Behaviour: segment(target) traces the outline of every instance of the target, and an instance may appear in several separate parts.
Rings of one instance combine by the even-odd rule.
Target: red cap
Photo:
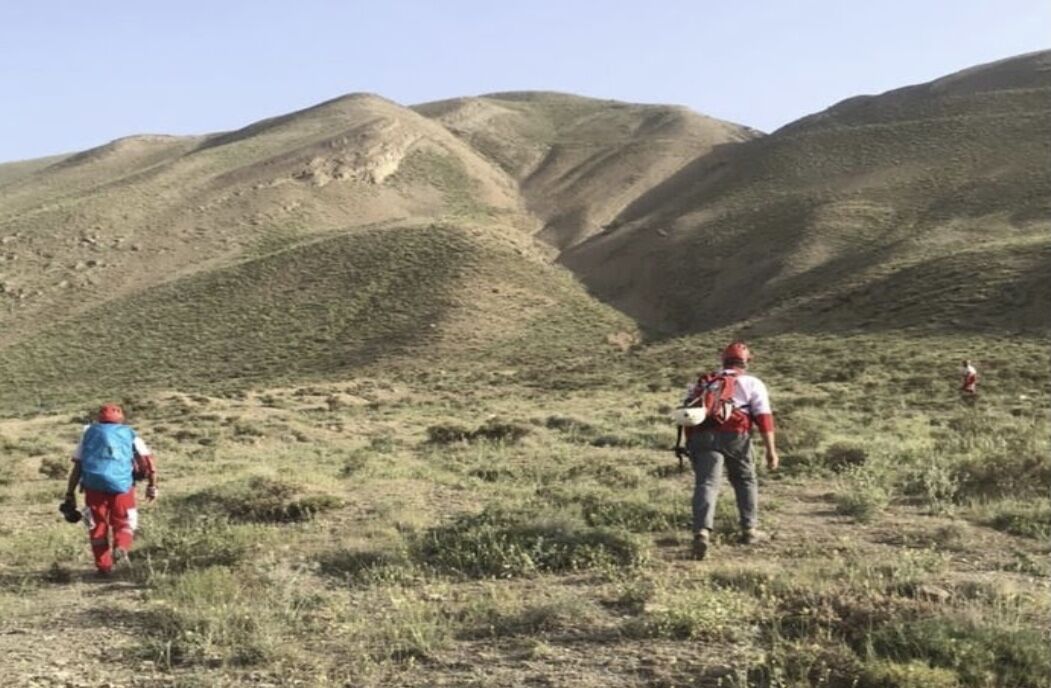
[[[116,404],[105,404],[98,410],[98,422],[103,423],[123,423],[125,418],[122,408]]]
[[[751,353],[747,346],[744,342],[737,341],[730,344],[724,349],[722,356],[723,361],[734,360],[739,360],[746,363],[751,359]]]

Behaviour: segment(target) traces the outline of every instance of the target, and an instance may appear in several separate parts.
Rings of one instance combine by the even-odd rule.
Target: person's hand
[[[776,449],[768,449],[766,452],[766,463],[769,470],[774,471],[778,469],[780,463],[780,459]]]
[[[152,502],[156,500],[158,496],[158,490],[156,485],[151,484],[146,487],[146,498],[148,502]]]

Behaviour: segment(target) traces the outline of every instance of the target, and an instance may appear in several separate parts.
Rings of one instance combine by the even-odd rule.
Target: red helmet
[[[736,341],[728,345],[724,350],[722,354],[723,361],[734,360],[739,360],[746,363],[751,359],[751,354],[749,349],[745,343],[740,341]]]
[[[103,423],[122,423],[125,419],[123,410],[118,404],[105,404],[98,410],[98,422]]]

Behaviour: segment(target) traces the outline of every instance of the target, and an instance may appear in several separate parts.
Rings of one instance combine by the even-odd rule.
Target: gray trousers
[[[716,502],[721,485],[724,466],[735,493],[741,528],[755,528],[757,521],[757,483],[749,435],[708,431],[695,433],[688,440],[687,447],[695,477],[695,487],[693,497],[693,521],[694,531],[713,528]]]

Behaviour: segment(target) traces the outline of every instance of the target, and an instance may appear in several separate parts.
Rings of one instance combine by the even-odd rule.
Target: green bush
[[[13,484],[18,480],[17,476],[19,468],[20,459],[10,456],[0,456],[0,487],[7,486]]]
[[[415,567],[405,551],[384,552],[353,550],[337,550],[322,554],[317,559],[319,570],[322,574],[350,583],[358,584],[393,583],[409,579],[415,572]]]
[[[358,449],[348,454],[340,470],[341,477],[350,477],[360,472],[367,467],[370,457],[370,451],[363,449]]]
[[[906,663],[900,663],[885,661],[878,661],[866,663],[857,680],[857,688],[958,688],[961,684],[954,670],[938,667],[932,667],[924,661],[914,660]]]
[[[1009,500],[986,505],[981,509],[987,513],[981,520],[983,524],[1004,532],[1019,536],[1031,538],[1046,542],[1051,536],[1051,505],[1045,499],[1038,503],[1034,503]]]
[[[695,640],[740,642],[754,639],[758,633],[757,618],[759,606],[753,597],[728,589],[707,586],[678,592],[665,598],[666,604],[652,605],[639,617],[629,620],[623,630],[630,638],[664,638],[676,640]]]
[[[471,578],[510,577],[527,575],[539,572],[556,572],[611,566],[632,568],[642,564],[647,557],[642,543],[629,534],[617,529],[591,527],[562,515],[551,518],[528,514],[489,509],[478,515],[461,516],[448,524],[432,528],[414,544],[414,555],[421,564]]]
[[[254,477],[243,480],[233,481],[186,496],[177,502],[180,507],[191,513],[209,513],[218,514],[238,522],[292,522],[310,520],[318,513],[341,506],[343,502],[334,496],[321,494],[301,494],[300,488],[289,483],[264,477]]]
[[[272,657],[277,641],[267,623],[269,619],[265,598],[254,586],[249,586],[243,574],[235,574],[224,567],[212,567],[197,571],[191,571],[162,583],[154,593],[154,604],[146,625],[149,641],[147,646],[154,659],[165,666],[203,664],[251,665],[260,663]]]
[[[553,599],[509,609],[493,603],[479,605],[470,610],[465,636],[469,638],[545,634],[579,628],[588,621],[595,618],[598,613],[595,603],[578,595],[563,595]]]
[[[826,448],[822,455],[822,464],[836,472],[844,472],[864,465],[868,459],[868,455],[864,447],[858,445],[845,443],[835,443]]]
[[[990,685],[1024,688],[1043,688],[1051,683],[1051,657],[1044,632],[1037,628],[1005,628],[949,618],[929,618],[907,623],[892,623],[875,629],[866,644],[880,656],[899,662],[922,660],[933,666],[953,669],[964,686],[978,688]]]
[[[203,516],[180,518],[176,516],[157,522],[149,521],[143,529],[143,538],[136,551],[136,560],[144,562],[144,566],[135,569],[148,576],[177,573],[193,569],[201,569],[216,566],[234,566],[244,559],[252,547],[260,541],[260,533],[247,527],[230,525],[225,519]]]
[[[550,429],[569,434],[588,434],[594,432],[594,426],[574,418],[555,415],[551,415],[545,421],[545,426]]]
[[[457,424],[440,424],[431,426],[426,429],[427,439],[427,443],[438,445],[445,445],[457,443],[465,443],[469,441],[474,433],[467,427]]]
[[[531,431],[528,427],[520,424],[490,421],[473,430],[457,424],[443,424],[431,426],[426,429],[429,444],[442,445],[480,441],[486,441],[504,444],[516,444]]]
[[[875,519],[889,504],[889,494],[879,478],[869,471],[851,471],[846,481],[842,482],[835,496],[836,512],[851,517],[860,523],[868,523]]]
[[[622,528],[634,532],[653,532],[677,529],[688,529],[692,521],[687,500],[683,498],[674,501],[641,497],[617,498],[595,495],[587,495],[581,502],[582,515],[589,526],[606,526]]]
[[[71,467],[71,462],[53,457],[44,457],[39,468],[39,472],[46,477],[50,479],[57,480],[65,479],[69,475]]]

